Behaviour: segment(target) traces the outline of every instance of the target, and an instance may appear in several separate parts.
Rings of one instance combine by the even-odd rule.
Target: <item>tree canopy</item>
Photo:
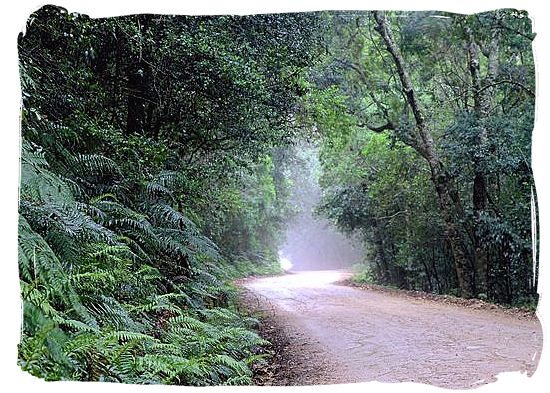
[[[531,45],[533,38],[530,22],[525,13],[513,10],[499,10],[470,16],[441,13],[341,13],[332,15],[334,30],[331,54],[315,74],[319,91],[310,95],[310,109],[322,135],[325,197],[321,208],[344,229],[362,231],[372,249],[371,267],[377,279],[404,287],[456,292],[466,296],[479,296],[509,303],[536,297],[537,265],[532,259],[534,242],[531,236],[531,214],[534,186],[529,156],[534,110],[534,67]]]

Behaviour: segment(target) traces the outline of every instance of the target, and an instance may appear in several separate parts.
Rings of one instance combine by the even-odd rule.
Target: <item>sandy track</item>
[[[299,340],[300,357],[307,359],[313,357],[322,363],[325,375],[317,378],[313,383],[344,383],[374,381],[387,382],[419,382],[442,387],[463,389],[494,381],[500,372],[519,371],[532,375],[536,368],[542,347],[542,330],[538,320],[521,318],[491,310],[473,310],[466,307],[353,288],[334,284],[349,275],[345,272],[322,271],[300,273],[251,280],[242,284],[271,308],[273,313]]]

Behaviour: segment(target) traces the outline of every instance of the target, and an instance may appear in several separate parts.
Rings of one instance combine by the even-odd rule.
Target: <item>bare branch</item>
[[[487,85],[476,91],[480,93],[485,90],[501,84],[511,84],[519,87],[531,96],[535,98],[535,92],[530,89],[530,88],[519,82],[512,80],[502,80]]]
[[[387,219],[390,220],[401,214],[409,213],[408,212],[408,210],[402,210],[404,211],[399,211],[394,214],[387,216],[376,217],[377,220]]]
[[[379,133],[388,130],[395,130],[396,128],[395,124],[391,123],[393,122],[389,122],[381,126],[373,126],[366,124],[359,124],[359,127],[365,127],[372,131]]]

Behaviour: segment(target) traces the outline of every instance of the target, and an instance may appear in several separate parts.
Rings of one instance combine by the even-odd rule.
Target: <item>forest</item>
[[[531,165],[531,140],[535,108],[535,68],[531,45],[535,37],[527,12],[505,9],[470,15],[436,12],[327,11],[239,16],[189,16],[144,14],[95,19],[56,6],[46,6],[31,14],[18,40],[21,93],[21,142],[18,259],[23,319],[17,361],[21,369],[41,379],[184,385],[252,385],[255,365],[269,361],[260,349],[270,344],[256,332],[260,321],[240,308],[234,280],[253,275],[282,274],[278,254],[292,219],[304,211],[293,193],[314,170],[322,195],[313,208],[316,216],[331,221],[342,233],[359,240],[364,250],[355,280],[534,309],[537,305],[538,249],[536,195]],[[317,154],[318,166],[312,167],[310,154]]]

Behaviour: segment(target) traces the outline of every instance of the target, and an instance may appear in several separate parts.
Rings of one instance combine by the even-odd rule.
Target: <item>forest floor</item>
[[[261,317],[260,334],[273,343],[266,351],[272,355],[267,365],[257,367],[255,380],[258,385],[316,385],[375,381],[384,382],[416,382],[447,388],[466,389],[495,381],[500,372],[521,371],[530,376],[536,369],[542,348],[542,328],[535,314],[519,310],[508,310],[485,302],[430,295],[420,292],[392,290],[377,286],[350,287],[349,272],[335,271],[310,271],[270,277],[245,279],[238,283],[243,289],[242,300],[244,307]]]

